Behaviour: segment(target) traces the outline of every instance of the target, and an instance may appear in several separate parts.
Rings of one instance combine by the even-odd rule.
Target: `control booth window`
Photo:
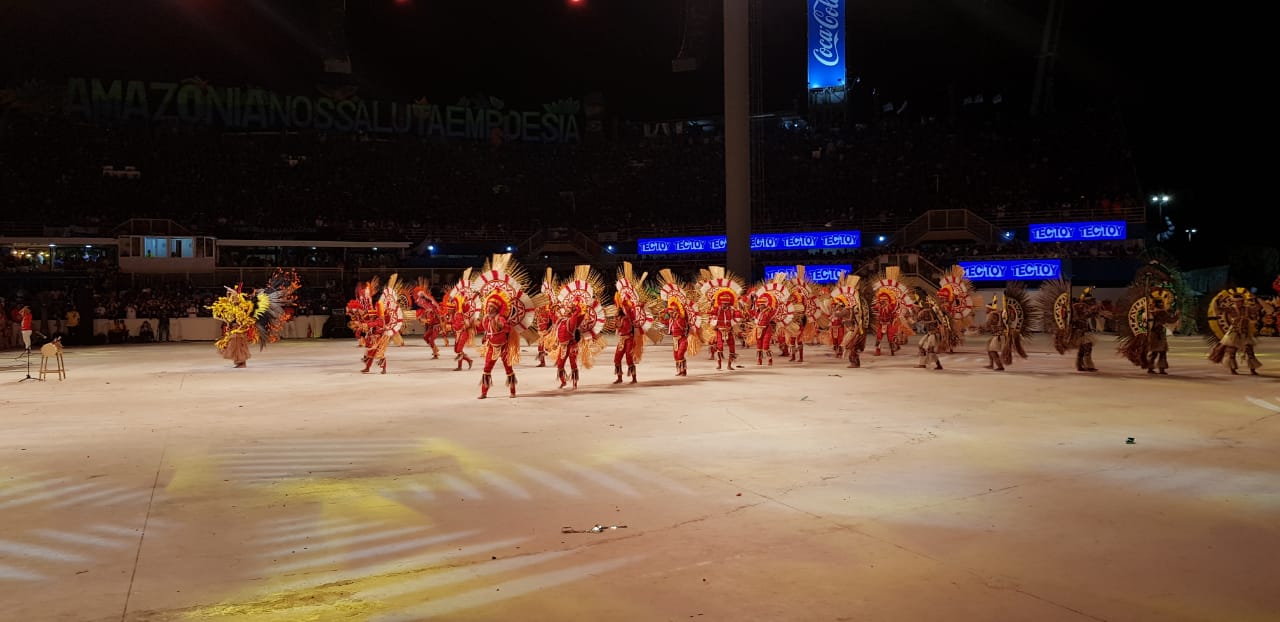
[[[143,241],[144,253],[144,257],[168,257],[168,238],[145,237]]]
[[[195,246],[193,238],[173,238],[170,240],[171,244],[171,257],[191,258],[195,256]]]

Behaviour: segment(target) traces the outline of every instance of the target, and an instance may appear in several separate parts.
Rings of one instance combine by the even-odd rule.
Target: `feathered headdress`
[[[468,312],[473,304],[474,292],[472,288],[471,278],[472,268],[466,268],[459,279],[446,294],[443,303],[450,311],[462,313]]]
[[[384,287],[379,302],[383,308],[385,313],[392,315],[398,315],[401,305],[408,302],[408,288],[398,279],[398,273],[393,273],[388,279],[387,283]]]
[[[601,337],[605,331],[609,314],[601,302],[603,288],[603,278],[589,265],[576,265],[571,279],[562,284],[555,298],[564,318],[579,312],[582,317],[579,329],[582,335],[582,342],[579,347],[580,359],[584,368],[592,368],[594,356],[604,348],[604,341]]]
[[[678,279],[670,269],[662,269],[659,273],[660,286],[658,291],[660,300],[664,303],[663,307],[670,307],[675,306],[686,312],[691,311],[692,301],[688,287]]]
[[[649,308],[650,304],[650,295],[645,288],[645,282],[648,276],[647,272],[642,273],[637,277],[630,262],[623,262],[622,266],[618,271],[615,286],[615,304],[619,307],[628,307],[634,310],[635,330],[645,335],[654,343],[658,343],[661,339],[661,334],[654,327],[655,319]],[[636,340],[636,357],[642,354],[643,340]]]
[[[738,276],[720,266],[711,266],[703,272],[704,276],[699,280],[698,287],[702,301],[709,311],[723,304],[727,304],[732,307],[736,307],[743,291],[743,280]]]
[[[757,306],[763,306],[774,311],[770,317],[785,326],[791,324],[795,319],[796,314],[799,310],[788,304],[792,296],[792,291],[788,284],[785,273],[777,273],[773,278],[758,285],[752,290],[752,294],[755,298]]]
[[[300,287],[300,278],[295,270],[277,268],[265,287],[257,291],[258,307],[255,313],[259,330],[265,337],[260,343],[260,349],[268,342],[277,342],[285,324],[292,320],[296,311],[297,291]]]
[[[438,304],[431,292],[431,285],[429,280],[423,277],[419,277],[410,291],[410,299],[415,307],[426,310],[435,310]]]
[[[622,266],[618,270],[615,286],[615,304],[620,306],[625,304],[633,307],[642,308],[647,301],[646,293],[643,289],[643,283],[647,277],[647,272],[635,277],[632,264],[628,261],[624,261]]]
[[[1224,320],[1224,310],[1239,302],[1247,305],[1253,303],[1253,296],[1247,289],[1240,287],[1222,289],[1210,300],[1208,309],[1207,322],[1210,329],[1210,334],[1206,335],[1206,339],[1214,348],[1215,352],[1221,350],[1216,347],[1225,335],[1229,327]],[[1248,322],[1246,327],[1252,335],[1256,328],[1253,322]],[[1222,362],[1220,356],[1214,363]]]
[[[1053,321],[1055,332],[1055,350],[1064,355],[1067,350],[1070,335],[1072,316],[1072,300],[1071,293],[1072,287],[1071,282],[1061,279],[1042,282],[1034,302],[1038,313],[1043,317],[1050,317]]]
[[[473,313],[483,314],[489,306],[497,306],[499,314],[508,319],[516,330],[511,331],[512,341],[506,351],[507,361],[513,365],[519,363],[519,337],[523,336],[529,343],[535,343],[538,338],[537,332],[532,328],[535,317],[536,302],[526,293],[530,280],[527,272],[510,253],[493,255],[484,265],[481,271],[471,284]]]
[[[901,268],[897,266],[887,266],[879,278],[873,285],[876,303],[887,303],[897,308],[914,306],[915,302],[911,295],[911,290],[901,281]]]
[[[232,334],[246,334],[251,342],[257,342],[263,349],[267,343],[277,341],[285,324],[293,318],[296,304],[296,292],[301,285],[296,271],[277,268],[265,286],[250,293],[244,293],[242,285],[226,288],[227,294],[219,298],[209,307],[214,317],[229,325],[227,333],[218,343],[221,349]]]
[[[864,286],[861,277],[855,274],[842,274],[831,292],[831,300],[839,302],[848,308],[854,309],[856,313],[866,311]]]
[[[972,294],[974,290],[972,283],[966,276],[962,266],[956,265],[939,277],[939,286],[936,296],[945,303],[946,309],[952,320],[962,321],[972,317],[975,303]]]
[[[559,288],[559,284],[551,267],[546,267],[545,274],[541,286],[540,293],[548,297],[548,301],[554,300]]]

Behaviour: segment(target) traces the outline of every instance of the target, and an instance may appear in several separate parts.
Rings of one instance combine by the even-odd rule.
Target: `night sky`
[[[345,34],[361,92],[367,96],[426,97],[440,103],[478,92],[502,98],[511,105],[536,106],[554,99],[601,91],[609,108],[631,119],[655,119],[717,114],[721,107],[719,1],[710,0],[529,0],[490,2],[419,0],[348,0]],[[341,6],[340,0],[129,0],[90,4],[77,0],[5,0],[0,5],[0,86],[36,77],[55,80],[71,75],[108,78],[172,80],[198,76],[219,84],[259,84],[282,92],[310,93],[322,76],[320,59],[335,22],[325,5]],[[863,89],[876,88],[883,99],[941,112],[948,86],[956,93],[1002,93],[1008,106],[1027,107],[1048,0],[864,0],[849,4],[847,54]],[[1127,1],[1067,0],[1056,82],[1057,102],[1063,110],[1100,104],[1121,106],[1144,191],[1176,194],[1179,207],[1204,201],[1184,119],[1200,103],[1182,87],[1192,49],[1173,43],[1190,22],[1187,7],[1140,11]],[[763,74],[766,110],[783,110],[803,96],[806,1],[763,0]],[[700,52],[701,70],[673,75],[670,64],[681,44],[689,4],[707,12],[702,37],[684,38],[687,46]]]

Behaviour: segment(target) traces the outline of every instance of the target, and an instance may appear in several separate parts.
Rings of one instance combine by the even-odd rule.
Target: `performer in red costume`
[[[614,384],[621,384],[623,380],[622,364],[625,359],[627,366],[627,374],[631,379],[630,384],[638,383],[637,367],[643,356],[645,335],[652,331],[653,319],[647,310],[647,298],[644,288],[647,272],[635,277],[631,262],[624,262],[618,273],[615,298],[617,313],[615,320],[615,331],[618,337],[614,355],[614,362],[616,379]],[[661,337],[654,333],[655,344]]]
[[[753,328],[757,354],[757,365],[764,365],[766,357],[768,366],[773,366],[773,357],[771,347],[775,332],[775,316],[778,305],[768,293],[757,296],[756,303],[752,318]]]
[[[493,293],[486,302],[485,313],[480,325],[484,341],[482,348],[485,360],[481,382],[481,393],[478,399],[485,399],[492,384],[492,371],[498,361],[502,361],[506,374],[510,397],[516,397],[516,378],[511,360],[513,351],[518,359],[519,335],[512,328],[511,322],[507,317],[509,306],[499,293]],[[515,341],[514,347],[511,343],[513,336]]]
[[[627,368],[626,373],[632,384],[638,382],[635,356],[640,340],[637,336],[636,306],[619,293],[615,298],[618,311],[615,322],[615,330],[618,337],[614,355],[615,377],[614,384],[621,384],[623,380],[622,361],[626,360]]]
[[[603,282],[599,274],[589,265],[577,265],[571,279],[562,284],[556,296],[559,306],[559,317],[553,332],[554,339],[544,339],[548,352],[554,351],[556,356],[557,377],[563,389],[571,380],[575,389],[579,379],[578,365],[590,369],[593,365],[593,359],[604,347],[603,334],[606,324],[606,312],[600,301]],[[571,369],[567,372],[565,368],[567,363]]]
[[[696,327],[697,321],[690,311],[694,306],[690,299],[690,294],[686,286],[679,281],[670,269],[662,269],[659,274],[662,283],[659,293],[666,306],[659,312],[659,321],[664,325],[664,332],[672,337],[673,353],[677,376],[687,376],[687,356],[696,355],[701,343]]]
[[[805,266],[797,264],[795,277],[788,282],[790,298],[785,301],[792,318],[785,331],[789,347],[790,361],[804,362],[804,344],[815,341],[822,313],[817,303],[817,297],[814,285],[807,279]]]
[[[786,331],[795,318],[795,311],[785,302],[791,298],[792,293],[789,288],[784,274],[780,274],[771,281],[758,285],[751,294],[754,299],[754,307],[751,314],[751,331],[757,354],[757,365],[764,365],[766,360],[770,367],[773,363],[772,345],[777,333]]]
[[[733,369],[736,359],[736,331],[743,316],[737,305],[744,289],[741,279],[720,266],[712,266],[703,271],[698,287],[704,305],[709,307],[705,312],[711,332],[712,353],[717,362],[717,369],[723,369],[725,361],[725,349],[729,354],[728,368]]]
[[[352,330],[357,342],[358,347],[367,347],[365,339],[366,333],[367,316],[375,312],[373,293],[378,287],[378,280],[375,276],[371,281],[357,283],[355,290],[355,296],[347,305],[348,325]]]
[[[844,321],[848,314],[844,312],[849,308],[842,302],[833,302],[833,309],[830,315],[830,337],[834,353],[836,357],[844,357],[843,343],[846,332]]]
[[[436,339],[439,335],[440,323],[439,303],[435,300],[430,291],[430,282],[423,278],[419,278],[417,285],[410,291],[413,304],[416,308],[416,316],[418,320],[424,327],[423,339],[430,347],[432,351],[432,359],[439,359],[439,348],[436,344]]]
[[[584,318],[584,308],[579,305],[568,305],[559,310],[560,319],[557,323],[554,332],[557,344],[556,350],[557,354],[556,361],[557,376],[560,381],[560,388],[564,388],[571,378],[573,388],[577,388],[579,377],[578,360],[581,337],[580,329]],[[571,375],[565,371],[566,363],[570,366]]]
[[[502,362],[506,375],[510,397],[515,397],[517,382],[514,367],[520,361],[520,340],[523,335],[531,339],[535,336],[530,329],[536,304],[526,293],[528,278],[527,273],[512,258],[510,253],[494,255],[483,268],[473,283],[474,301],[482,301],[483,308],[478,310],[483,314],[477,326],[483,337],[481,349],[484,357],[480,399],[485,399],[492,384],[492,372],[498,361]]]
[[[471,370],[473,360],[465,353],[465,348],[470,345],[474,323],[470,316],[472,312],[471,308],[475,295],[470,282],[471,267],[464,271],[460,279],[445,296],[445,323],[455,334],[454,352],[457,365],[454,371],[460,371],[464,361]]]
[[[363,357],[364,366],[362,373],[368,373],[375,361],[379,366],[382,374],[387,374],[387,365],[385,355],[386,349],[394,337],[399,334],[403,326],[399,304],[399,290],[397,276],[393,273],[374,307],[373,312],[368,314],[364,323],[364,328],[366,352]]]
[[[728,349],[728,368],[733,369],[737,356],[734,334],[741,318],[741,314],[736,308],[736,295],[725,289],[716,295],[717,306],[712,319],[712,325],[715,331],[715,349],[717,357],[717,370],[722,369],[725,361],[725,350]]]
[[[881,355],[881,341],[887,339],[891,355],[896,355],[897,351],[911,333],[905,318],[914,314],[914,303],[910,291],[900,280],[901,270],[898,266],[889,266],[877,281],[873,285],[874,289],[875,355]]]
[[[537,346],[538,367],[545,367],[548,353],[544,341],[557,322],[557,314],[556,295],[559,286],[552,270],[548,266],[541,287],[541,293],[546,299],[545,303],[538,306],[535,312],[534,326],[540,337]]]

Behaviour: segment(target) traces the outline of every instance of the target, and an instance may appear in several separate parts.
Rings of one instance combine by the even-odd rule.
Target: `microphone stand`
[[[19,380],[19,383],[31,380],[38,381],[45,381],[45,379],[31,376],[30,372],[31,366],[31,352],[29,348],[25,351],[26,361],[26,375],[23,379]],[[44,338],[43,334],[33,331],[32,336],[33,341],[37,334],[39,337]]]

